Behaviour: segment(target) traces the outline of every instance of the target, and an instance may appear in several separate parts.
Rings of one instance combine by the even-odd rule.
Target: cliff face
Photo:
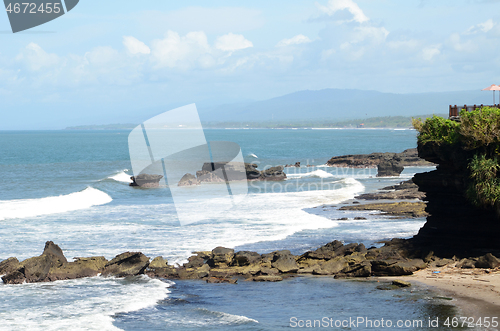
[[[445,256],[461,255],[466,256],[482,255],[487,252],[500,252],[500,219],[496,210],[475,207],[466,198],[465,194],[468,183],[468,160],[473,156],[473,152],[467,151],[458,146],[441,145],[431,142],[423,144],[419,143],[418,150],[419,156],[428,161],[438,164],[437,170],[430,172],[415,175],[413,181],[419,186],[419,190],[425,192],[427,204],[426,210],[429,214],[427,221],[413,240],[417,245],[426,247],[438,254]]]

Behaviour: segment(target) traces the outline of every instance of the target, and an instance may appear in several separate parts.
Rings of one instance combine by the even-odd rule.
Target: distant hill
[[[203,122],[236,122],[240,121],[251,122],[275,122],[295,120],[332,120],[337,121],[382,116],[411,116],[415,114],[447,114],[449,105],[480,104],[491,104],[492,94],[484,91],[465,91],[405,94],[385,93],[374,91],[367,91],[348,89],[326,89],[313,91],[309,90],[301,91],[262,101],[246,103],[221,105],[210,109],[200,109],[200,116]]]

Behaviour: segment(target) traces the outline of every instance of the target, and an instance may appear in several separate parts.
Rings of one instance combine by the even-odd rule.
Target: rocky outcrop
[[[282,166],[271,167],[263,170],[258,170],[256,164],[245,163],[244,165],[241,163],[213,162],[215,163],[205,163],[200,171],[197,171],[195,176],[189,173],[184,175],[179,182],[177,186],[187,186],[198,185],[204,183],[220,183],[243,180],[260,181],[280,181],[286,179],[286,175],[283,171],[284,167]]]
[[[299,168],[301,167],[300,163],[301,164],[300,162],[296,162],[295,164],[288,164],[284,166],[287,167],[294,167]]]
[[[7,284],[15,284],[41,282],[50,281],[49,275],[50,269],[60,267],[67,262],[67,261],[63,254],[61,249],[51,241],[47,241],[43,253],[39,256],[27,259],[19,263],[14,270],[2,277],[2,280]]]
[[[468,161],[478,151],[469,151],[462,149],[460,145],[454,146],[444,145],[433,142],[418,145],[419,155],[427,160],[438,164],[437,170],[425,173],[416,174],[413,180],[426,195],[424,199],[427,203],[426,210],[429,214],[427,221],[414,238],[422,247],[427,247],[442,257],[451,257],[455,255],[463,257],[480,256],[489,252],[500,256],[500,221],[496,209],[478,208],[471,204],[466,197],[466,193],[468,182]]]
[[[200,183],[197,178],[197,177],[189,173],[187,173],[180,179],[177,185],[180,186],[188,186],[199,185]]]
[[[163,177],[162,175],[144,174],[139,174],[141,175],[129,177],[132,181],[133,182],[128,185],[133,186],[138,186],[144,188],[155,188],[159,187],[159,183],[160,181]]]
[[[377,173],[377,177],[399,176],[403,171],[404,167],[401,162],[399,158],[394,157],[390,160],[384,160],[380,162],[377,166],[378,171]]]
[[[0,269],[6,274],[1,278],[5,284],[14,284],[43,282],[72,279],[96,276],[100,274],[107,276],[112,276],[121,277],[142,274],[149,263],[149,258],[145,257],[142,253],[133,253],[127,252],[119,255],[109,262],[103,256],[91,257],[85,257],[75,258],[75,262],[68,262],[59,246],[50,241],[45,244],[44,252],[40,256],[29,258],[19,263],[14,257],[0,262]]]
[[[417,218],[429,216],[425,210],[427,205],[423,202],[394,202],[392,203],[373,203],[363,204],[348,206],[344,206],[338,209],[341,210],[347,210],[370,211],[381,211],[383,215],[408,218]]]
[[[425,196],[425,193],[420,191],[418,187],[412,180],[408,180],[399,184],[391,186],[385,187],[376,192],[372,193],[366,193],[355,197],[356,199],[369,200],[397,200],[418,199],[422,200]]]
[[[431,166],[433,164],[420,158],[416,148],[414,149],[408,149],[400,153],[375,153],[367,154],[349,155],[332,157],[325,165],[336,167],[351,167],[358,168],[375,167],[383,162],[389,162],[395,159],[400,166]]]

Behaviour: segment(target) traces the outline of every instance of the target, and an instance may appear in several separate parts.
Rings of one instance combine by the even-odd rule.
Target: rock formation
[[[500,251],[500,221],[497,211],[492,208],[482,208],[476,207],[469,202],[466,197],[468,174],[467,164],[474,152],[461,149],[460,146],[449,146],[431,142],[419,144],[418,149],[419,155],[423,158],[438,165],[437,170],[431,172],[416,174],[413,180],[426,195],[424,199],[427,203],[426,211],[430,214],[425,224],[414,238],[420,245],[429,247],[434,251],[444,256],[478,256],[488,252],[496,254]]]
[[[145,188],[155,188],[159,187],[159,181],[164,177],[161,175],[143,174],[139,174],[141,175],[129,177],[132,181],[133,182],[128,185],[133,186],[137,186]]]
[[[349,155],[332,157],[325,165],[339,167],[353,167],[358,168],[375,167],[382,162],[392,162],[396,161],[401,166],[432,166],[433,164],[420,158],[416,148],[412,149],[408,149],[400,153],[375,153],[367,154]]]

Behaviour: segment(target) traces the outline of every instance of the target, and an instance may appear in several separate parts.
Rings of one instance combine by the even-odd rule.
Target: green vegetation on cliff
[[[466,194],[469,201],[478,206],[485,207],[492,207],[500,204],[500,165],[499,161],[500,149],[500,109],[488,107],[483,108],[468,112],[463,109],[460,113],[460,122],[435,116],[424,121],[417,119],[413,119],[412,124],[418,132],[418,142],[420,146],[431,143],[441,147],[448,147],[468,153],[473,156],[468,160],[468,188]]]

